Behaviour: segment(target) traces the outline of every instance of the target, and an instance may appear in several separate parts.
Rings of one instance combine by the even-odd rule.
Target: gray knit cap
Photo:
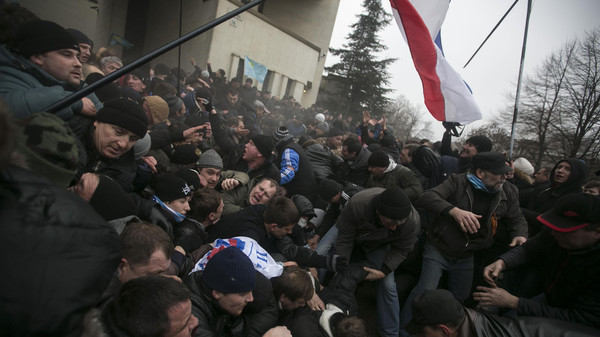
[[[223,161],[219,155],[216,151],[211,149],[202,153],[199,157],[198,161],[196,163],[196,168],[215,168],[223,171]]]

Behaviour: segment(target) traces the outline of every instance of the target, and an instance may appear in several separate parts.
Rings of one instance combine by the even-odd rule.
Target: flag
[[[266,76],[268,70],[266,66],[263,65],[252,60],[246,56],[244,64],[244,75],[248,77],[256,79],[258,82],[263,83]]]
[[[121,45],[128,49],[134,46],[135,45],[126,40],[118,34],[112,33],[109,41],[109,45]]]
[[[425,104],[430,113],[439,121],[457,122],[464,125],[482,118],[481,112],[474,99],[470,89],[460,76],[450,65],[445,58],[441,46],[440,30],[449,6],[449,0],[429,0],[425,1],[411,0],[390,0],[394,17],[409,47],[415,67],[422,81]]]

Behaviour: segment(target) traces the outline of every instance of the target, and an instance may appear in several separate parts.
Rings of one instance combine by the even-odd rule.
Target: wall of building
[[[316,60],[315,71],[309,80],[312,82],[312,89],[307,91],[302,97],[296,96],[297,100],[305,107],[315,102],[323,71],[327,53],[330,43],[340,0],[278,0],[276,1],[266,1],[264,5],[262,14],[266,16],[277,25],[298,35],[319,47],[321,51],[319,58]]]

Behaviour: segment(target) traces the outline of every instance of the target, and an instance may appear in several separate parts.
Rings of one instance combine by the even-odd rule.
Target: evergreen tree
[[[378,39],[377,32],[391,22],[391,16],[383,10],[380,0],[363,0],[364,13],[357,16],[359,20],[350,27],[354,30],[347,36],[348,43],[340,49],[330,49],[331,54],[342,57],[340,62],[325,69],[331,74],[337,75],[335,79],[341,83],[342,90],[337,99],[336,110],[359,117],[363,109],[368,109],[376,115],[384,113],[385,108],[389,101],[384,95],[392,90],[385,87],[389,82],[390,76],[387,72],[387,66],[396,60],[392,58],[377,61],[376,54],[388,48]]]

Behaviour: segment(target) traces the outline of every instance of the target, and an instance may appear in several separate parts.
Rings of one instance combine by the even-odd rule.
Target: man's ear
[[[208,220],[212,222],[213,221],[215,220],[215,214],[216,213],[212,212],[210,214],[209,212],[208,219]]]
[[[42,66],[43,62],[42,56],[41,54],[37,54],[35,55],[31,55],[29,59],[35,64],[39,66]]]
[[[97,128],[99,122],[96,120],[93,122],[94,127]]]
[[[484,175],[484,171],[483,170],[478,168],[478,169],[475,170],[475,176],[480,179],[482,179],[483,175]]]
[[[121,260],[119,264],[118,269],[120,272],[125,269],[129,265],[127,260],[125,258],[121,258]]]
[[[447,326],[443,325],[439,325],[438,327],[444,337],[450,337],[451,333],[450,329]]]
[[[216,300],[220,299],[223,295],[224,294],[220,292],[215,290],[212,290],[212,294],[213,298],[218,299]]]

